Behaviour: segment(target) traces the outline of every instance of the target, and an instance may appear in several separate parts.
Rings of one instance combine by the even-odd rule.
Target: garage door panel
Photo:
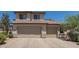
[[[20,27],[17,27],[19,35],[20,34],[41,34],[41,28],[36,26],[19,26]]]
[[[56,34],[57,32],[57,28],[55,27],[47,27],[47,34]]]

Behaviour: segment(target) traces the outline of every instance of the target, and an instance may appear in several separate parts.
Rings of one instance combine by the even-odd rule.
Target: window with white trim
[[[27,15],[25,14],[20,14],[19,17],[19,19],[26,19],[27,17]]]
[[[34,19],[40,19],[40,15],[34,15]]]

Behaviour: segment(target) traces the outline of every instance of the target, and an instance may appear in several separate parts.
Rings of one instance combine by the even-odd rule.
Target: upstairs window
[[[40,19],[40,15],[34,15],[34,19]]]
[[[20,14],[19,17],[21,19],[26,19],[28,17],[26,15],[22,14]]]

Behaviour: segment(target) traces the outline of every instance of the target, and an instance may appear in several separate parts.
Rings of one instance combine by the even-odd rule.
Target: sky
[[[68,16],[75,15],[79,14],[79,11],[45,11],[45,19],[52,19],[58,22],[64,22],[65,21],[65,17]],[[16,15],[15,15],[14,11],[8,11],[9,17],[11,20],[14,19],[16,19]],[[1,19],[3,11],[0,11],[0,19]]]

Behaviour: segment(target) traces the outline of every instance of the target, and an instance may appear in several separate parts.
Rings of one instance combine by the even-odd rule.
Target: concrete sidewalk
[[[13,39],[8,39],[6,44],[2,45],[0,45],[0,48],[78,48],[79,46],[78,44],[77,46],[75,42],[66,41],[56,38],[11,38]]]

